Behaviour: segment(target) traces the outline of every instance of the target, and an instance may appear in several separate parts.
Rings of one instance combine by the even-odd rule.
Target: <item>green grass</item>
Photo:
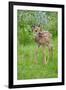
[[[18,80],[27,79],[34,79],[49,78],[54,78],[58,77],[58,57],[57,53],[58,55],[57,48],[57,38],[53,40],[54,49],[54,53],[53,58],[52,60],[51,57],[49,61],[46,65],[42,63],[43,53],[42,55],[42,50],[40,47],[38,50],[38,59],[36,60],[38,60],[36,65],[34,62],[35,57],[34,59],[35,54],[34,51],[35,53],[35,49],[37,46],[35,44],[31,45],[22,46],[24,45],[18,46],[18,50],[17,53],[18,51],[17,56],[18,60],[17,61],[17,78]],[[46,51],[46,55],[48,55],[47,50]]]

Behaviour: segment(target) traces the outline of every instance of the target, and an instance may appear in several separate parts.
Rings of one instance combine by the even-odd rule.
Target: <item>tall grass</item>
[[[34,56],[35,58],[35,48],[38,46],[35,44],[30,44],[29,46],[29,44],[25,46],[21,45],[22,46],[18,46],[17,53],[18,51],[17,55],[17,59],[18,57],[17,62],[17,78],[18,80],[27,79],[34,79],[49,78],[54,78],[58,77],[58,54],[57,47],[58,47],[57,43],[57,39],[56,37],[53,41],[54,52],[53,50],[54,54],[53,52],[53,60],[51,57],[50,59],[46,65],[44,64],[43,64],[42,60],[43,56],[42,52],[42,48],[38,48],[38,49],[37,64],[34,63],[34,58],[35,60]],[[48,50],[46,50],[46,56],[48,56]]]

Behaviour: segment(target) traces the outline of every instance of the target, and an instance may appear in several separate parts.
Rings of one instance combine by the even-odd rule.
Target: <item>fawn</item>
[[[37,26],[34,26],[33,25],[32,30],[35,35],[34,39],[38,46],[38,47],[42,46],[43,50],[42,48],[43,52],[43,63],[46,64],[47,64],[48,60],[46,60],[46,52],[45,51],[46,47],[48,47],[49,53],[48,58],[49,60],[49,56],[53,54],[53,48],[52,44],[53,46],[52,41],[52,35],[49,31],[41,30],[43,29],[39,26],[41,25]],[[37,56],[38,48],[34,49],[36,50],[35,53],[35,63],[37,63]],[[51,54],[51,52],[52,52],[52,53]]]

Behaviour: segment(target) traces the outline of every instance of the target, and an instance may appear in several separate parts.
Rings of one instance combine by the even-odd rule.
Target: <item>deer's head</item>
[[[33,33],[37,34],[38,33],[42,31],[40,25],[36,26],[32,26],[32,29]]]

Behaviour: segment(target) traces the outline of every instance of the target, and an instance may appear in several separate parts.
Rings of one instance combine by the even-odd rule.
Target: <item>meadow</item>
[[[38,48],[37,65],[34,61],[35,53],[35,47],[36,49],[37,45],[29,45],[23,46],[23,45],[18,48],[18,58],[17,67],[18,65],[17,69],[18,73],[17,71],[18,80],[25,79],[34,79],[49,78],[56,78],[58,75],[58,63],[57,59],[58,61],[57,56],[58,58],[57,53],[58,55],[57,46],[57,39],[53,40],[53,47],[54,45],[53,57],[52,55],[53,59],[51,57],[50,59],[46,65],[44,63],[43,65],[42,59],[43,55],[42,54],[42,48]],[[46,54],[48,57],[48,52],[47,54],[48,50],[47,49]]]
[[[18,10],[17,13],[17,78],[18,80],[29,79],[34,79],[49,78],[57,78],[58,76],[58,13],[56,12],[42,11],[38,11],[22,10]],[[53,46],[53,56],[51,53],[50,59],[49,59],[47,64],[45,64],[47,65],[43,64],[43,59],[42,48],[40,47],[38,48],[37,63],[35,63],[35,49],[37,48],[37,44],[36,44],[34,39],[33,38],[32,26],[34,25],[40,25],[41,29],[49,32],[52,34]],[[46,56],[48,59],[48,50],[46,47]]]

